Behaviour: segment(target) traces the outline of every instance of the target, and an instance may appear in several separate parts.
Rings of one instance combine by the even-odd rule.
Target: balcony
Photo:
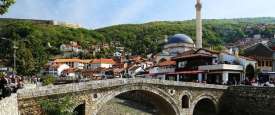
[[[198,70],[206,71],[211,70],[230,70],[239,71],[243,71],[243,66],[238,65],[224,64],[219,64],[215,65],[211,65],[199,66]]]

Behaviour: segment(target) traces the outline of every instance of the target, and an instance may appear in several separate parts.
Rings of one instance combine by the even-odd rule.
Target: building
[[[216,52],[205,49],[199,49],[193,53],[178,56],[172,59],[177,62],[176,69],[177,70],[173,73],[169,73],[166,75],[166,79],[169,80],[173,80],[191,82],[204,82],[216,84],[228,84],[239,83],[245,80],[246,79],[251,79],[255,78],[254,73],[256,61],[252,59],[236,55],[230,54],[226,52]]]
[[[166,74],[170,73],[174,73],[176,68],[176,61],[163,61],[165,62],[160,62],[160,63],[154,66],[149,69],[149,75],[148,77],[159,79],[160,79],[164,80],[166,75]]]
[[[254,45],[244,50],[244,54],[247,56],[254,58],[256,61],[257,59],[257,68],[259,73],[258,74],[259,80],[262,84],[263,83],[270,81],[275,81],[275,75],[274,70],[275,72],[274,51],[274,46],[273,44],[275,43],[274,40],[271,40],[268,44],[264,44],[260,43]]]
[[[55,77],[61,76],[63,71],[70,68],[70,66],[66,64],[49,64],[51,65],[47,65],[44,71],[44,75],[45,74],[51,75]]]
[[[83,61],[82,60],[77,58],[72,58],[74,59],[55,59],[52,63],[52,64],[56,64],[60,65],[61,64],[65,64],[69,66],[71,68],[83,69],[84,67]]]
[[[246,49],[244,49],[244,55],[255,59],[257,62],[257,69],[259,69],[261,73],[262,72],[272,72],[272,53],[273,53],[272,49],[268,46],[261,43],[259,43],[257,44],[252,46]]]
[[[84,50],[82,50],[81,46],[76,42],[72,41],[71,40],[69,44],[63,44],[60,46],[60,50],[62,53],[64,58],[67,58],[78,57],[81,52],[82,52],[83,54]]]
[[[44,74],[47,74],[52,75],[57,77],[63,75],[72,75],[72,70],[84,69],[85,65],[86,67],[85,61],[86,63],[86,60],[76,59],[56,59],[52,61],[51,61],[46,65],[44,70]],[[66,74],[64,73],[65,71],[66,69]]]
[[[155,55],[155,62],[159,63],[160,62],[164,61],[171,60],[171,58],[177,56],[177,55],[185,52],[191,50],[193,50],[195,47],[194,41],[188,36],[184,34],[176,34],[174,35],[169,37],[167,42],[164,46],[163,51]]]
[[[60,21],[52,20],[47,20],[31,19],[26,19],[10,18],[0,18],[0,21],[23,21],[30,22],[38,24],[45,24],[54,25],[67,27],[72,28],[80,28],[82,27],[78,24],[69,23]]]
[[[129,66],[127,73],[128,76],[132,78],[134,78],[138,75],[140,75],[144,73],[145,71],[145,69],[140,65],[134,65],[130,67]]]
[[[92,61],[91,62],[88,68],[90,69],[103,68],[112,68],[114,64],[115,66],[116,62],[112,59],[107,59],[101,58],[99,59],[95,59]]]

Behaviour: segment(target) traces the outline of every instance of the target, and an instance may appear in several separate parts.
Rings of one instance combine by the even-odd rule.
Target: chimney
[[[201,5],[201,0],[197,0],[196,7],[195,5],[196,9],[196,48],[202,48],[202,24],[201,13],[202,3]]]

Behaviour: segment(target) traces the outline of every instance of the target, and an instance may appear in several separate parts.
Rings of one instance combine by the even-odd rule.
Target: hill
[[[121,41],[123,45],[132,50],[134,54],[146,54],[152,52],[154,53],[159,51],[160,47],[157,47],[164,43],[165,36],[169,36],[178,33],[184,33],[188,35],[194,39],[195,37],[195,20],[187,20],[189,21],[184,21],[170,22],[166,21],[160,22],[153,22],[142,24],[130,24],[113,26],[99,29],[95,30],[96,31],[103,35],[106,39],[110,40]],[[275,18],[270,18],[253,18],[231,19],[213,19],[203,20],[203,43],[204,47],[214,46],[219,45],[224,45],[224,43],[234,42],[239,39],[246,37],[250,37],[256,34],[261,34],[265,37],[273,37],[274,31]],[[151,47],[145,47],[149,45]]]
[[[17,57],[18,69],[19,74],[28,75],[32,75],[38,72],[41,68],[48,60],[50,58],[56,55],[60,54],[59,47],[62,43],[67,43],[70,41],[76,41],[84,48],[88,48],[95,44],[99,44],[106,43],[111,44],[112,41],[116,41],[128,51],[135,55],[145,55],[151,53],[156,53],[160,51],[163,45],[165,36],[169,36],[178,33],[183,33],[188,35],[194,39],[195,37],[195,20],[170,22],[166,21],[160,22],[153,22],[142,24],[129,24],[112,26],[93,30],[84,29],[82,28],[76,29],[48,24],[42,23],[34,23],[31,21],[0,20],[0,37],[4,37],[16,42],[15,42],[18,47]],[[242,38],[252,36],[255,34],[261,34],[265,37],[273,37],[275,30],[275,18],[245,18],[241,19],[237,19],[203,20],[203,43],[204,47],[215,46],[219,49],[221,47],[226,43],[233,42]],[[12,64],[12,43],[8,41],[0,40],[0,62],[5,62],[4,65],[11,66]],[[97,57],[107,57],[113,53],[115,45],[110,48],[112,49],[104,50],[95,56]],[[83,58],[90,57],[92,56],[84,56]]]

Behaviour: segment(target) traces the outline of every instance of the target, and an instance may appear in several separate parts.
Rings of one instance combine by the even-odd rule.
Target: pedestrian
[[[1,97],[0,98],[3,98],[6,96],[5,91],[6,93],[5,88],[5,87],[8,83],[7,79],[5,77],[1,77],[0,82],[0,83]]]

